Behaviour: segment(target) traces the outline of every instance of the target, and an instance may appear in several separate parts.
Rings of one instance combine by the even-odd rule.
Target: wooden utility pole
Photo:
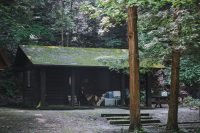
[[[139,61],[138,48],[138,44],[137,25],[137,7],[133,6],[128,8],[128,34],[129,52],[129,61],[130,79],[130,118],[130,122],[129,131],[136,131],[140,129],[140,102],[139,83]]]

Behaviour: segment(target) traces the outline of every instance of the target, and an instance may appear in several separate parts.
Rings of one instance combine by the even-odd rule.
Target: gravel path
[[[103,109],[81,110],[62,110],[64,111],[58,110],[26,110],[6,108],[0,108],[0,133],[117,133],[126,132],[128,127],[122,127],[109,124],[104,118],[100,117],[100,113],[129,113],[129,111],[124,109]],[[198,110],[191,110],[187,108],[179,108],[179,122],[200,121],[199,118]],[[153,117],[161,120],[162,124],[166,124],[167,118],[167,114],[168,108],[157,108],[152,110],[141,110],[142,113],[150,113]],[[155,133],[159,133],[163,132],[163,127],[157,127],[155,124],[150,126],[145,126],[144,129],[149,132]],[[195,126],[196,132],[200,131],[200,124],[192,124],[188,125],[180,126],[185,132],[189,131],[187,129],[193,128]]]

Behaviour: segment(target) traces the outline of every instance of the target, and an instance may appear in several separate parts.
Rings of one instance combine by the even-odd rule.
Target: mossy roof
[[[126,56],[128,55],[128,51],[127,49],[123,49],[103,48],[85,48],[71,47],[51,46],[46,46],[26,45],[20,45],[19,47],[21,48],[31,62],[36,65],[55,65],[74,66],[84,66],[103,67],[107,67],[103,63],[98,61],[99,58],[106,57],[113,57],[117,58],[118,57]],[[155,64],[155,65],[151,67],[160,68],[165,67],[161,64]]]
[[[71,47],[51,46],[44,46],[26,45],[21,45],[20,47],[24,52],[30,61],[34,64],[53,65],[57,65],[76,66],[105,66],[105,65],[98,61],[97,62],[98,58],[99,58],[103,56],[115,56],[115,57],[127,54],[127,50],[123,49],[117,49],[97,48],[85,48]]]

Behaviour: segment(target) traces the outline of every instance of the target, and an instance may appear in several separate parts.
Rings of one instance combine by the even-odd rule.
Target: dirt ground
[[[129,111],[125,109],[110,108],[104,109],[100,108],[96,109],[80,110],[26,110],[9,108],[5,108],[1,107],[0,110],[0,133],[123,133],[127,132],[128,127],[124,126],[120,126],[110,125],[105,118],[100,117],[100,113],[129,113]],[[179,122],[196,122],[200,121],[199,116],[199,110],[192,110],[188,108],[179,108]],[[161,125],[165,125],[167,121],[167,114],[168,108],[160,108],[145,110],[141,110],[142,113],[149,113],[153,117],[161,120]],[[195,123],[191,124],[180,124],[179,126],[182,132],[200,133],[200,123]],[[148,125],[143,127],[146,132],[153,133],[164,133],[165,126],[152,125]]]

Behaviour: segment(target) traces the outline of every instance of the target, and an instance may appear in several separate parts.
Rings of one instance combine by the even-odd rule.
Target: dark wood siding
[[[121,88],[121,75],[113,71],[112,73],[109,69],[103,68],[105,69],[93,68],[79,68],[81,69],[77,69],[76,82],[77,88],[75,88],[80,90],[83,86],[87,94],[93,94],[99,96],[100,96],[104,93],[108,91],[115,90],[120,90]],[[78,90],[76,90],[76,94],[78,94]]]
[[[112,71],[111,73],[110,71],[110,75],[111,83],[110,81],[111,86],[111,90],[114,90],[112,91],[117,90],[119,91],[121,88],[121,75],[119,73]]]
[[[41,93],[40,88],[40,78],[39,71],[37,70],[33,70],[32,69],[31,73],[30,77],[31,75],[31,80],[30,87],[32,88],[33,94],[33,102],[36,106],[40,101],[40,91]]]
[[[33,88],[30,86],[28,86],[28,79],[29,81],[28,75],[28,71],[24,71],[23,76],[23,87],[24,89],[23,94],[24,92],[23,96],[24,104],[28,106],[33,105],[33,100],[34,102],[33,95]],[[29,71],[30,73],[30,78],[32,78],[31,73],[31,71]]]
[[[107,91],[111,89],[111,84],[110,83],[111,81],[110,76],[110,72],[107,70],[104,69],[102,70],[97,71],[97,73],[98,85],[97,83],[98,87],[97,85],[100,95],[99,93],[100,96]]]
[[[117,90],[121,90],[121,75],[115,72],[110,72],[109,69],[89,68],[68,68],[52,67],[54,68],[48,67],[44,67],[46,68],[42,68],[45,71],[46,75],[46,94],[45,103],[48,105],[55,105],[62,104],[60,105],[70,104],[68,101],[68,96],[72,96],[72,87],[69,82],[69,78],[73,79],[72,78],[72,69],[74,70],[75,74],[75,93],[74,95],[79,99],[82,86],[83,88],[84,86],[84,93],[87,95],[91,95],[89,94],[95,95],[100,97],[102,94],[108,91]],[[40,71],[38,70],[42,69],[40,67],[36,69],[34,67],[30,72],[30,87],[28,84],[28,76],[27,71],[25,72],[24,77],[24,100],[27,104],[36,105],[41,101],[41,97],[40,78]]]
[[[96,73],[98,73],[93,69],[82,68],[80,69],[76,69],[76,80],[75,78],[76,82],[75,83],[77,87],[76,86],[77,91],[76,89],[76,94],[80,93],[80,91],[78,91],[82,88],[84,88],[85,92],[85,93],[90,94],[96,94],[97,92],[97,77]]]
[[[69,73],[70,72],[64,69],[60,69],[54,68],[56,69],[46,69],[46,100],[47,104],[67,104],[67,96],[70,95],[70,89],[68,83]]]

